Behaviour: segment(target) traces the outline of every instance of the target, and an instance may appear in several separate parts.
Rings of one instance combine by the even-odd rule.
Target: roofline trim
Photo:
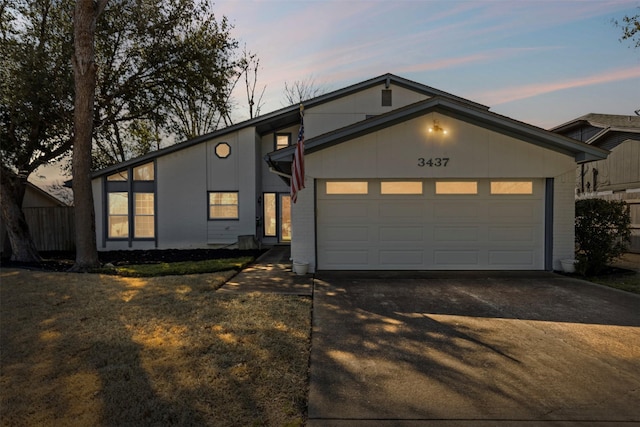
[[[123,170],[135,165],[144,163],[156,158],[205,142],[248,127],[257,127],[261,124],[283,117],[289,114],[299,114],[299,104],[295,104],[230,126],[219,130],[184,141],[166,147],[97,171],[92,174],[93,179]],[[324,94],[303,102],[307,109],[344,97],[356,92],[378,85],[385,85],[389,82],[433,97],[446,97],[477,108],[488,110],[489,107],[417,82],[406,79],[390,73],[382,75]]]
[[[606,158],[609,152],[568,137],[558,134],[485,110],[470,107],[445,98],[437,97],[418,102],[405,107],[310,139],[305,142],[305,152],[310,154],[345,141],[350,140],[425,114],[431,111],[438,111],[446,115],[502,133],[510,135],[542,147],[573,156],[577,162],[589,161]],[[293,155],[295,147],[291,146],[268,154],[271,160],[282,161]]]

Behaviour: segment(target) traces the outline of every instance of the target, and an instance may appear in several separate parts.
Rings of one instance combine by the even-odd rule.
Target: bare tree
[[[304,80],[297,80],[290,84],[285,82],[283,106],[286,106],[298,104],[310,99],[321,95],[327,92],[326,88],[317,85],[314,76],[310,76]]]
[[[95,229],[95,218],[91,180],[91,171],[94,110],[97,68],[95,62],[95,40],[96,24],[99,17],[104,10],[109,0],[76,0],[73,20],[74,28],[74,53],[72,59],[75,91],[74,104],[74,132],[72,161],[73,181],[73,189],[75,205],[76,259],[72,271],[85,271],[99,266]]]
[[[264,103],[263,98],[266,88],[266,84],[262,89],[262,90],[256,100],[256,90],[260,61],[256,54],[247,51],[245,46],[243,53],[243,57],[241,60],[243,70],[247,100],[250,119],[260,115],[261,109]]]

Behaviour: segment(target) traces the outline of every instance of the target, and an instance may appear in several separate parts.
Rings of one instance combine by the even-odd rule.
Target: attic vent
[[[384,106],[392,106],[392,90],[390,89],[383,89],[382,92],[382,101],[381,105]]]

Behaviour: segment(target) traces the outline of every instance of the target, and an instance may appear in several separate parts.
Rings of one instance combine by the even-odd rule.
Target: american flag
[[[301,121],[293,161],[292,167],[291,190],[291,199],[294,204],[297,200],[297,192],[304,188],[305,188],[304,179],[304,125],[303,121],[304,117],[303,108],[301,105],[300,109]]]

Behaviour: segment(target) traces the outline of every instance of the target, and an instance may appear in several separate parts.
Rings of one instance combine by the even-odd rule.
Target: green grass
[[[619,273],[617,274],[606,275],[591,277],[587,277],[586,279],[592,282],[625,291],[640,294],[640,273]]]
[[[174,275],[180,275],[210,273],[231,270],[240,270],[253,261],[254,257],[238,257],[240,258],[215,259],[200,261],[191,261],[168,263],[162,263],[131,265],[102,268],[96,271],[97,273],[112,274],[128,277],[150,277]]]

